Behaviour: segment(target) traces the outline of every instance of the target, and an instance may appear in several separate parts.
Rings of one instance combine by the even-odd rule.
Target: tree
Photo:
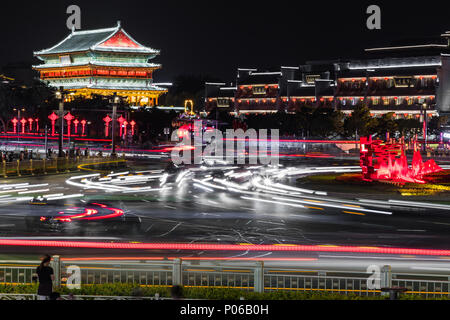
[[[428,123],[428,131],[432,134],[437,134],[440,132],[440,128],[446,124],[448,123],[448,116],[435,116],[430,119]]]
[[[397,122],[395,121],[395,117],[393,112],[389,112],[389,113],[384,114],[379,118],[377,120],[377,124],[375,129],[377,134],[382,137],[383,136],[384,136],[388,131],[391,137],[393,135],[397,132],[398,128]]]
[[[357,132],[359,136],[368,136],[374,132],[377,125],[377,121],[376,118],[371,117],[370,110],[365,104],[361,104],[356,106],[350,117],[346,119],[344,124],[345,132],[347,136],[353,136]]]
[[[343,133],[343,119],[344,115],[339,111],[335,111],[331,108],[316,108],[312,114],[311,125],[312,136],[327,137],[331,135],[338,135]]]
[[[401,136],[403,136],[407,138],[413,137],[414,135],[419,133],[422,127],[422,125],[418,119],[414,119],[412,118],[410,119],[399,119],[395,120],[397,125],[397,129]]]

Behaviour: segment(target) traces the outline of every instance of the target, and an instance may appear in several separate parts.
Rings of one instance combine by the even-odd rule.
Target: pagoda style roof
[[[132,63],[112,62],[98,61],[92,60],[87,61],[89,62],[83,62],[67,64],[60,63],[52,64],[48,64],[36,65],[32,68],[39,69],[43,69],[63,67],[68,67],[85,66],[89,65],[96,66],[121,67],[140,68],[160,68],[162,64],[148,63]]]
[[[316,91],[315,86],[301,86],[299,87],[290,89],[289,96],[292,97],[301,97],[305,96],[305,97],[309,96],[313,96],[313,98],[316,94]]]
[[[238,84],[241,85],[249,85],[256,84],[254,85],[273,84],[278,84],[281,76],[281,72],[250,72],[249,75],[243,78],[238,80]]]
[[[66,89],[70,90],[71,89],[91,89],[114,90],[119,90],[140,91],[167,91],[167,89],[155,85],[143,86],[130,86],[122,85],[122,86],[102,84],[63,84],[65,85],[60,85],[62,86]],[[53,82],[52,86],[56,86],[59,87],[59,85]]]
[[[35,52],[34,55],[48,55],[75,52],[90,51],[120,52],[127,53],[136,53],[159,54],[159,50],[144,46],[136,41],[121,27],[120,22],[118,22],[117,26],[113,28],[98,29],[94,30],[76,31],[73,29],[71,33],[64,39],[53,47]]]
[[[338,78],[349,78],[356,77],[364,78],[368,76],[371,77],[380,77],[387,76],[385,77],[396,76],[409,76],[432,75],[437,75],[437,67],[419,67],[417,68],[407,68],[409,69],[404,68],[376,69],[372,70],[368,72],[362,69],[354,70],[345,70],[340,72]]]

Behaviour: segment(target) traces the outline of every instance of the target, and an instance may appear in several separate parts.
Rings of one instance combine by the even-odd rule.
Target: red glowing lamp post
[[[125,120],[125,117],[124,119],[122,115],[116,120],[118,121],[120,125],[119,128],[120,128],[119,131],[119,136],[122,137],[122,125]]]
[[[76,118],[73,122],[75,126],[75,134],[77,134],[77,130],[79,122],[78,118],[77,120]]]
[[[25,118],[22,118],[20,121],[22,125],[22,134],[26,133],[25,132],[25,125],[27,121]]]
[[[36,124],[36,132],[39,132],[39,119],[38,118],[34,119],[34,120]]]
[[[19,121],[19,119],[18,121],[15,117],[11,120],[13,124],[13,128],[15,129],[13,129],[14,133],[17,133],[17,124]]]
[[[59,117],[53,112],[52,114],[47,117],[51,120],[52,130],[52,136],[56,135],[55,134],[55,122]]]
[[[112,121],[111,116],[110,118],[108,114],[103,120],[105,123],[105,137],[108,137],[109,129],[109,123]]]
[[[86,120],[82,119],[84,120],[80,120],[82,121],[80,122],[82,126],[82,136],[85,136],[85,130]]]
[[[123,133],[125,138],[127,134],[127,128],[128,122],[125,120],[123,123],[124,128],[124,132]]]
[[[68,132],[68,136],[72,135],[71,134],[71,132],[70,128],[72,120],[75,118],[69,111],[64,117],[64,118],[67,122]]]
[[[32,124],[34,120],[31,118],[28,119],[29,125],[29,131],[31,134],[32,128]]]
[[[134,128],[136,123],[133,119],[130,123],[131,127],[131,131],[133,137],[134,135]]]

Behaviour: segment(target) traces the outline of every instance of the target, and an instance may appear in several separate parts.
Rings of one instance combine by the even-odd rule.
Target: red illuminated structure
[[[116,120],[118,121],[120,125],[119,126],[120,130],[119,128],[119,136],[122,137],[122,127],[123,123],[125,120],[126,119],[122,117],[122,115]]]
[[[32,124],[34,120],[31,118],[28,119],[29,125],[29,130],[31,134],[32,131]]]
[[[53,112],[53,113],[48,116],[48,117],[51,121],[52,129],[52,136],[56,135],[55,134],[55,121],[60,117],[58,116]]]
[[[68,132],[68,136],[72,135],[71,134],[71,132],[70,128],[72,120],[75,118],[69,111],[64,117],[64,118],[67,122]]]
[[[77,134],[78,127],[79,121],[78,119],[75,119],[73,122],[75,126],[75,134]]]
[[[34,120],[36,124],[36,132],[39,132],[39,119],[37,118]]]
[[[136,124],[136,123],[133,119],[130,123],[131,127],[131,133],[133,137],[134,135],[134,128]]]
[[[125,138],[127,134],[127,128],[128,122],[125,120],[123,123],[124,129],[124,131],[123,134]]]
[[[108,137],[109,129],[109,124],[112,120],[112,118],[107,115],[103,120],[105,123],[105,137]]]
[[[160,51],[140,44],[127,33],[118,22],[116,27],[91,30],[74,30],[61,41],[52,47],[34,53],[43,63],[32,67],[40,72],[40,78],[51,86],[56,87],[63,85],[65,90],[70,91],[70,95],[65,98],[70,101],[78,97],[92,98],[97,95],[109,96],[116,92],[127,100],[127,103],[140,106],[153,106],[158,105],[158,98],[168,90],[153,84],[153,71],[160,69],[162,65],[148,62],[160,54]]]
[[[360,165],[362,169],[362,179],[365,181],[387,181],[399,183],[425,183],[423,176],[432,173],[444,170],[436,164],[434,160],[429,160],[424,163],[419,151],[415,150],[414,153],[411,167],[408,166],[407,159],[404,150],[404,144],[400,143],[386,143],[380,140],[372,140],[371,138],[361,137],[360,142]]]
[[[25,125],[27,121],[25,118],[22,118],[20,121],[22,125],[22,134],[26,133],[25,132]]]
[[[13,124],[13,132],[16,133],[17,133],[17,123],[19,122],[15,117],[11,120]]]
[[[80,122],[82,126],[82,136],[85,136],[85,130],[86,120],[82,119],[84,120],[81,120]]]

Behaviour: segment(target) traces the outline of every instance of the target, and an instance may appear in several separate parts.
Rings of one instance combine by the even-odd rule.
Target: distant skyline
[[[124,29],[142,44],[161,50],[161,55],[153,60],[163,66],[155,74],[155,82],[170,82],[179,74],[209,74],[228,82],[234,80],[237,67],[268,69],[278,68],[282,65],[295,66],[311,60],[347,58],[361,55],[364,48],[387,45],[393,41],[408,38],[436,37],[450,29],[447,14],[442,2],[430,1],[418,4],[408,2],[406,7],[399,2],[375,1],[298,2],[294,5],[292,1],[280,0],[272,2],[262,1],[176,1],[172,0],[160,1],[115,0],[105,1],[54,1],[45,0],[28,3],[10,2],[2,5],[0,16],[1,37],[0,66],[21,61],[38,64],[39,60],[33,57],[32,52],[53,46],[60,41],[70,32],[66,26],[66,8],[73,3],[81,7],[81,30],[114,27],[119,19]],[[367,30],[366,25],[366,9],[371,3],[381,6],[382,30]]]

